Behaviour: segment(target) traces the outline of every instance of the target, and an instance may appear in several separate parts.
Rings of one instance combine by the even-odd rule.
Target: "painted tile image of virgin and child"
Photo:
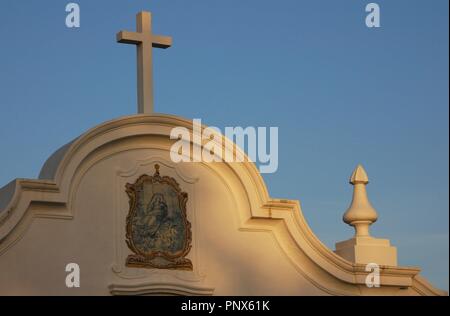
[[[137,200],[137,207],[134,218],[132,220],[132,232],[133,242],[136,248],[140,251],[147,254],[154,252],[166,253],[170,255],[175,255],[184,249],[186,241],[186,230],[184,218],[178,200],[177,192],[171,186],[165,185],[158,185],[158,189],[155,193],[153,190],[143,190]]]

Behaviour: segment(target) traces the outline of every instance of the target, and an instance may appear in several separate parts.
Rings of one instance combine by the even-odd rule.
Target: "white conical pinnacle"
[[[353,198],[350,206],[343,216],[344,222],[354,227],[355,229],[355,237],[370,236],[369,231],[369,226],[377,220],[378,216],[376,211],[369,202],[366,190],[366,186],[369,182],[368,177],[362,165],[358,165],[353,172],[350,178],[350,182],[354,187]]]

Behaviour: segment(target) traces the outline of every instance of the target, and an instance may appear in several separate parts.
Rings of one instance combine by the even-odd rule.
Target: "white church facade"
[[[56,151],[44,164],[38,179],[16,179],[0,189],[0,295],[271,295],[447,295],[434,287],[420,275],[420,268],[397,266],[397,250],[388,240],[370,237],[369,226],[377,220],[377,214],[367,198],[366,189],[368,178],[363,168],[358,166],[349,180],[355,189],[352,203],[343,220],[355,228],[355,236],[336,245],[336,250],[329,249],[314,234],[304,218],[299,201],[272,198],[260,173],[253,162],[172,162],[171,153],[175,140],[171,138],[171,131],[180,126],[193,133],[192,120],[175,116],[154,113],[151,86],[151,46],[166,48],[172,41],[165,37],[143,36],[143,32],[150,27],[150,14],[141,12],[138,16],[138,33],[120,32],[117,41],[138,45],[138,76],[139,114],[118,118],[95,127]],[[80,287],[68,287],[66,266],[75,263],[80,273]],[[224,151],[245,155],[238,146],[222,135],[220,143]],[[200,147],[205,144],[189,144]]]

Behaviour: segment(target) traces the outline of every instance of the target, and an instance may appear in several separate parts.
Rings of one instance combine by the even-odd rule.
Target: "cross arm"
[[[172,44],[172,38],[168,36],[166,36],[152,35],[152,45],[153,47],[165,49],[171,46]]]
[[[116,38],[117,42],[121,43],[132,44],[138,44],[142,43],[142,36],[141,34],[136,32],[121,31],[117,33]]]

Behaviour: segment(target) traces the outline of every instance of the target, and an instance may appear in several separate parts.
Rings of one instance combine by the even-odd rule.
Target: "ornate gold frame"
[[[186,206],[188,199],[188,194],[182,191],[179,185],[175,179],[167,176],[160,176],[159,169],[159,165],[155,163],[155,172],[153,176],[149,176],[145,174],[139,177],[134,184],[126,183],[126,192],[129,198],[129,211],[126,220],[126,242],[129,248],[134,254],[129,255],[126,260],[126,266],[133,267],[147,268],[166,269],[193,270],[193,266],[191,261],[184,257],[190,252],[192,240],[191,224],[187,218]],[[155,251],[149,253],[145,253],[136,248],[133,242],[132,233],[132,219],[136,213],[137,199],[137,190],[147,181],[154,183],[164,183],[171,186],[177,192],[180,210],[181,209],[186,229],[184,249],[175,255],[171,255],[165,252]]]

